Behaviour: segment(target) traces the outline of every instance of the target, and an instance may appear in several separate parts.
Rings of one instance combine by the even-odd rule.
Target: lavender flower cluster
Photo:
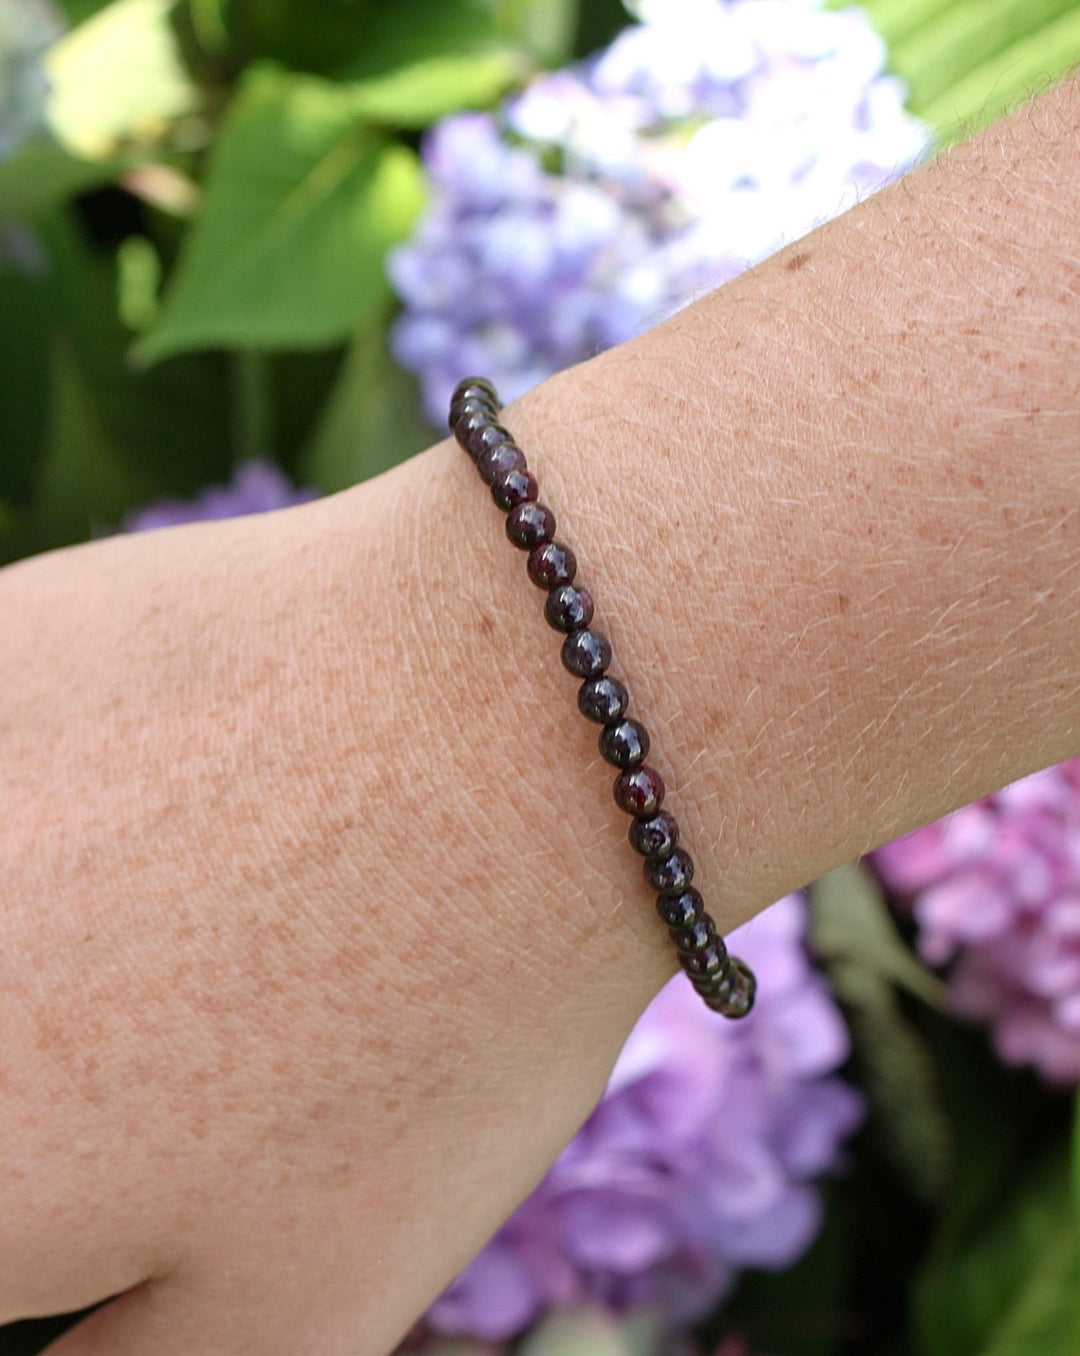
[[[781,1269],[799,1257],[818,1232],[822,1206],[812,1179],[837,1164],[841,1145],[862,1119],[860,1095],[833,1075],[849,1054],[849,1036],[824,981],[810,968],[804,946],[805,904],[801,896],[789,896],[733,934],[732,943],[758,974],[758,999],[752,1015],[734,1024],[707,1011],[682,975],[670,982],[641,1017],[620,1056],[603,1099],[534,1193],[429,1310],[426,1322],[435,1332],[501,1340],[516,1335],[546,1311],[590,1302],[616,1314],[651,1305],[675,1328],[707,1313],[731,1286],[742,1267]]]
[[[633,336],[700,293],[716,286],[908,168],[927,146],[927,131],[904,111],[903,86],[883,73],[885,47],[860,10],[826,11],[819,0],[655,0],[637,5],[643,21],[627,28],[604,52],[574,68],[541,76],[494,112],[447,117],[427,134],[423,152],[433,198],[412,239],[392,254],[388,271],[405,307],[393,334],[394,355],[421,380],[426,414],[439,425],[451,388],[464,370],[484,371],[510,400],[552,373]]]
[[[949,993],[957,1014],[991,1024],[995,1048],[1007,1064],[1032,1064],[1049,1083],[1074,1086],[1080,1079],[1080,760],[1073,760],[1030,777],[876,851],[871,863],[887,886],[910,903],[920,930],[918,948],[927,963],[951,966]]]
[[[188,523],[224,519],[269,511],[305,502],[318,496],[316,490],[297,490],[277,465],[264,461],[250,461],[239,466],[230,484],[208,486],[193,500],[160,500],[130,516],[125,524],[125,531],[141,531]]]

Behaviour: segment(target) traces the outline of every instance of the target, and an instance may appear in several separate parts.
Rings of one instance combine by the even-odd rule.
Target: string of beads
[[[656,911],[667,926],[681,966],[708,1007],[730,1018],[743,1017],[753,1006],[756,982],[750,968],[728,953],[699,891],[693,886],[694,862],[685,847],[679,845],[679,828],[674,816],[662,808],[665,790],[661,775],[645,762],[651,742],[644,724],[626,716],[630,696],[625,685],[607,672],[612,656],[608,639],[591,625],[595,607],[590,592],[576,581],[577,564],[571,548],[555,540],[556,520],[551,510],[538,501],[539,487],[511,433],[497,421],[501,406],[493,385],[482,377],[468,377],[458,384],[451,401],[449,423],[457,440],[476,465],[496,504],[506,512],[506,532],[512,543],[528,552],[527,568],[530,579],[546,592],[545,617],[553,628],[565,634],[561,660],[568,671],[581,680],[577,702],[583,716],[601,726],[598,748],[606,761],[619,770],[613,787],[616,804],[632,818],[628,836],[632,848],[642,856],[645,881],[656,893]]]

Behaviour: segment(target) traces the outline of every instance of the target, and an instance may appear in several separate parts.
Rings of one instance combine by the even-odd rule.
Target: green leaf
[[[494,0],[493,9],[501,36],[510,44],[524,50],[544,66],[560,66],[571,59],[579,20],[579,0]]]
[[[990,1222],[965,1249],[952,1256],[932,1255],[916,1292],[916,1316],[920,1356],[1060,1356],[1080,1350],[1080,1242],[1069,1184],[1069,1156],[1062,1148],[1033,1163]]]
[[[523,74],[522,62],[512,50],[506,49],[471,56],[449,55],[433,57],[351,86],[356,116],[372,121],[407,128],[421,129],[434,120],[456,110],[488,107]]]
[[[140,489],[124,465],[116,447],[107,438],[89,386],[78,367],[73,347],[62,335],[57,337],[53,353],[52,421],[45,459],[42,463],[33,517],[39,539],[45,545],[56,545],[89,536],[96,530],[115,527],[124,512],[140,499]]]
[[[1067,72],[1080,60],[1080,11],[1075,0],[865,0],[861,6],[889,45],[889,66],[908,83],[910,110],[939,130],[939,147],[973,133]],[[829,8],[842,8],[848,0],[828,0]]]
[[[1009,47],[956,81],[918,112],[926,120],[941,129],[943,145],[958,140],[986,125],[1073,68],[1080,59],[1080,10],[1074,9],[1053,22],[1013,42]]]
[[[914,1026],[903,1015],[892,984],[897,983],[935,1008],[941,1003],[941,983],[921,966],[900,940],[879,890],[864,867],[847,866],[830,873],[811,887],[810,945],[823,963],[834,991],[847,1010],[862,1084],[870,1102],[874,1131],[887,1157],[900,1170],[915,1196],[927,1202],[940,1200],[950,1177],[952,1153],[951,1136],[930,1055]]]
[[[943,983],[915,957],[900,936],[881,891],[868,869],[857,863],[838,868],[816,882],[812,891],[811,943],[814,950],[827,965],[842,959],[900,986],[935,1008],[943,1005]]]
[[[248,75],[223,127],[208,172],[203,209],[188,237],[160,318],[134,352],[145,363],[187,349],[229,345],[256,349],[316,347],[342,340],[384,306],[390,295],[383,264],[387,249],[407,235],[423,203],[422,176],[415,153],[404,146],[389,144],[358,119],[354,92],[327,81],[262,67]]]
[[[385,327],[381,317],[354,336],[336,384],[317,429],[299,461],[298,476],[302,483],[312,484],[329,494],[377,474],[432,443],[432,432],[419,416],[420,400],[414,381],[394,363],[387,349]]]
[[[0,218],[26,220],[36,216],[39,212],[72,196],[111,181],[121,169],[119,161],[88,161],[72,155],[59,143],[47,136],[39,136],[26,143],[9,159],[0,162]]]
[[[345,0],[228,0],[223,11],[234,54],[244,62],[266,57],[295,69],[352,79],[367,78],[435,56],[473,54],[499,43],[499,33],[487,0]]]
[[[116,0],[50,47],[44,62],[51,89],[47,111],[48,126],[59,143],[74,156],[100,161],[158,146],[174,119],[194,111],[200,102],[197,89],[184,68],[170,20],[175,0]]]
[[[956,87],[957,82],[991,58],[1010,48],[1017,41],[1038,32],[1073,6],[1073,0],[965,0],[946,8],[904,40],[891,47],[891,63],[908,83],[910,106],[916,110],[926,110],[938,96]]]

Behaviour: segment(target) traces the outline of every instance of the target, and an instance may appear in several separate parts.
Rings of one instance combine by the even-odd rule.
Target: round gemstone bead
[[[501,472],[492,480],[491,489],[493,499],[500,508],[509,510],[524,502],[536,501],[538,494],[538,484],[535,477],[526,468],[514,467],[506,471]]]
[[[619,720],[625,712],[629,701],[629,694],[624,684],[608,674],[584,681],[579,689],[577,701],[580,711],[590,720],[605,725]]]
[[[493,383],[483,376],[467,376],[458,383],[453,393],[452,402],[465,399],[472,393],[482,393],[494,403],[498,405],[498,396]]]
[[[627,813],[637,817],[653,816],[659,809],[663,801],[665,790],[663,779],[657,771],[648,765],[643,764],[621,772],[614,782],[613,792],[616,803]]]
[[[599,737],[599,746],[602,756],[615,767],[627,768],[641,764],[649,751],[650,743],[648,732],[640,722],[632,719],[625,719],[604,728]]]
[[[731,958],[730,971],[727,981],[716,986],[714,991],[702,995],[710,1008],[729,1018],[736,1019],[744,1017],[749,1013],[753,1006],[756,993],[756,979],[752,971],[739,958]]]
[[[675,848],[667,857],[651,860],[647,859],[643,864],[643,871],[647,883],[660,894],[677,894],[683,892],[691,884],[694,873],[694,865],[689,853],[682,848]]]
[[[468,450],[478,464],[479,469],[481,456],[485,451],[503,443],[514,443],[512,436],[504,426],[488,418],[481,427],[473,430],[468,436]],[[458,427],[462,427],[469,421],[461,420]]]
[[[716,940],[715,927],[710,917],[706,914],[685,927],[669,929],[669,934],[678,952],[682,954],[688,954],[702,951]]]
[[[509,538],[514,544],[524,549],[531,549],[553,537],[556,525],[554,514],[546,506],[534,501],[525,501],[509,511],[506,521],[506,531]]]
[[[594,606],[591,594],[584,587],[574,584],[557,586],[549,592],[545,604],[545,616],[549,624],[554,628],[564,632],[572,632],[586,629],[593,618]]]
[[[607,638],[600,632],[588,629],[581,629],[570,634],[563,643],[561,656],[564,667],[571,673],[583,679],[600,676],[605,672],[611,660],[611,649]]]
[[[473,440],[478,437],[483,430],[494,425],[494,416],[486,408],[476,407],[470,411],[461,415],[454,424],[454,434],[457,441],[475,461],[476,453],[473,449]]]
[[[628,833],[629,840],[634,849],[644,857],[651,859],[659,859],[670,855],[678,842],[679,832],[677,821],[671,813],[661,812],[647,819],[636,819],[631,823]]]
[[[723,941],[718,937],[701,951],[679,953],[680,964],[685,972],[693,979],[710,979],[715,980],[723,975],[728,963],[727,949]]]
[[[572,583],[575,577],[577,565],[576,558],[568,546],[552,541],[547,541],[534,548],[528,557],[527,568],[529,576],[538,587],[548,589]]]
[[[488,422],[494,422],[497,414],[497,407],[487,395],[477,390],[469,393],[451,404],[449,415],[449,426],[453,431],[457,425],[465,416],[476,413],[482,414]]]
[[[500,442],[483,447],[476,459],[477,469],[482,479],[490,485],[498,478],[511,470],[526,471],[526,460],[523,452],[513,442]]]
[[[657,914],[669,928],[684,928],[689,926],[700,918],[704,912],[704,902],[700,892],[691,887],[676,895],[658,895],[656,901]]]

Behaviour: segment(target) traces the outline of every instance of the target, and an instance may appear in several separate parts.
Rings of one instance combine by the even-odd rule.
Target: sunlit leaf
[[[60,144],[72,154],[90,160],[106,160],[132,150],[158,144],[172,120],[197,109],[199,94],[183,65],[169,18],[176,0],[116,0],[58,41],[45,56],[45,68],[51,86],[46,115],[49,128]]]
[[[852,1033],[860,1079],[871,1106],[875,1133],[889,1159],[900,1170],[915,1196],[932,1203],[940,1198],[948,1182],[951,1165],[951,1138],[930,1054],[898,1003],[894,985],[900,985],[934,1007],[940,1005],[941,982],[923,968],[900,939],[879,889],[865,867],[847,866],[830,873],[811,887],[810,945],[824,966],[833,989],[845,1007]]]
[[[348,86],[354,95],[356,115],[372,121],[408,128],[421,128],[443,115],[463,108],[488,106],[522,75],[521,63],[511,49],[504,49],[471,56],[451,55],[432,57],[382,76]]]
[[[181,350],[217,346],[263,348],[319,346],[344,339],[385,304],[390,294],[383,263],[387,249],[408,233],[423,202],[422,177],[415,153],[376,134],[358,115],[352,90],[317,78],[262,68],[250,73],[222,129],[208,173],[202,210],[189,234],[159,320],[135,351],[140,360],[151,361]]]

